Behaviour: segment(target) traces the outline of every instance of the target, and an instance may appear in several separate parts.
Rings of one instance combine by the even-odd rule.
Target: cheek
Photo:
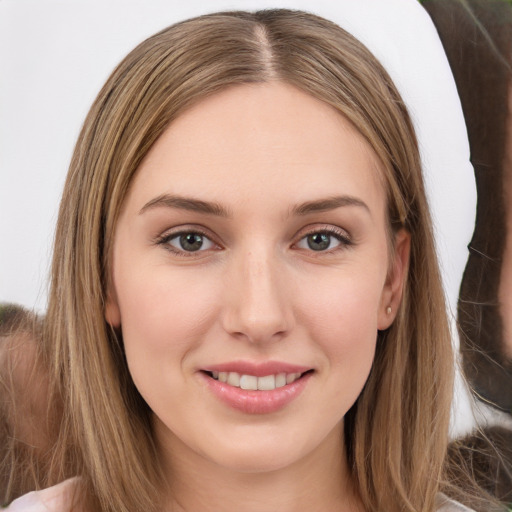
[[[315,280],[315,286],[300,286],[296,293],[301,295],[302,311],[313,331],[311,334],[322,332],[329,338],[334,336],[339,338],[338,346],[343,346],[345,341],[356,338],[365,333],[377,334],[377,321],[384,278],[377,274],[372,275],[370,271],[365,276],[359,273],[349,271],[334,273]]]
[[[372,366],[377,336],[377,324],[383,278],[380,274],[345,272],[341,275],[317,280],[316,286],[307,294],[302,294],[302,324],[307,327],[309,336],[326,356],[333,377],[343,379],[344,384],[353,385],[357,395],[363,385]]]
[[[175,367],[181,364],[186,355],[196,347],[217,315],[216,306],[218,302],[216,295],[217,287],[210,282],[199,278],[196,272],[179,272],[163,267],[158,273],[153,270],[146,271],[142,268],[119,274],[120,286],[116,287],[119,303],[124,344],[130,369],[135,381],[137,374],[143,375],[147,372],[155,377],[159,369],[171,365]],[[165,379],[171,378],[167,371]]]

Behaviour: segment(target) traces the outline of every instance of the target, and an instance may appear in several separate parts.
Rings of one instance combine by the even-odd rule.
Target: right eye
[[[158,241],[159,244],[163,245],[174,253],[185,256],[191,255],[191,253],[201,252],[213,249],[218,246],[203,233],[195,231],[182,231],[177,233],[173,233],[165,236]]]

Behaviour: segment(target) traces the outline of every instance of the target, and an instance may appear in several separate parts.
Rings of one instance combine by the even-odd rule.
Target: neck
[[[285,467],[266,471],[241,471],[220,465],[191,450],[174,436],[170,440],[168,435],[160,447],[163,455],[163,467],[169,483],[166,511],[173,512],[209,511],[238,512],[264,512],[278,510],[282,512],[295,512],[299,510],[307,510],[311,512],[360,512],[364,510],[354,487],[349,473],[342,433],[342,425],[328,436],[315,452]]]

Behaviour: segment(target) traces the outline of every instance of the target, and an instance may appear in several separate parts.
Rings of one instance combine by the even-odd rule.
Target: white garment
[[[33,491],[15,500],[6,508],[1,512],[70,512],[73,499],[76,489],[78,478],[71,478],[52,487],[39,491]]]

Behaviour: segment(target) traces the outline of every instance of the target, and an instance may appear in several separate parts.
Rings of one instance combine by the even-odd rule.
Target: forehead
[[[280,203],[308,201],[315,195],[324,197],[338,193],[353,194],[365,194],[370,202],[381,201],[385,195],[380,163],[369,144],[347,119],[329,105],[287,84],[275,82],[262,84],[234,86],[199,102],[175,120],[156,142],[138,169],[132,191],[141,198],[162,193],[208,195],[205,199],[244,204],[275,198]]]

